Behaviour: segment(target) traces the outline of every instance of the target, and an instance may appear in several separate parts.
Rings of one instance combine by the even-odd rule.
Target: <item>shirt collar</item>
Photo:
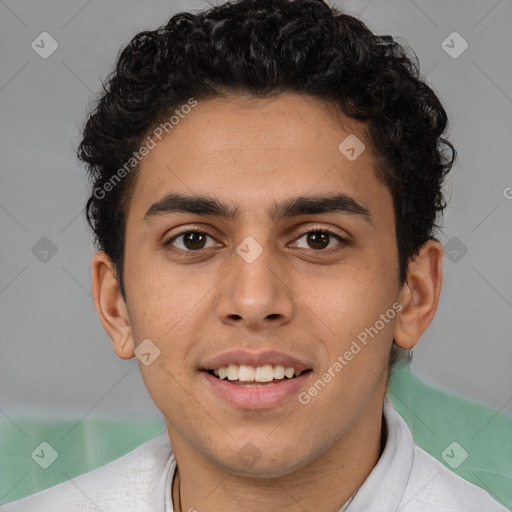
[[[387,437],[385,447],[379,460],[357,493],[346,512],[361,510],[379,510],[379,512],[395,512],[405,492],[412,469],[414,453],[414,444],[411,432],[405,422],[393,408],[386,397],[383,410],[383,420],[386,424],[387,430]]]

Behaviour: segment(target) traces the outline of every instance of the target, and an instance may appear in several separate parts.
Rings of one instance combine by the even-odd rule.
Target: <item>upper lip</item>
[[[235,350],[219,354],[206,361],[203,365],[203,370],[212,370],[227,366],[231,364],[252,366],[257,367],[267,365],[281,365],[285,367],[291,367],[298,371],[304,371],[312,368],[308,364],[294,357],[282,352],[274,351],[251,352],[246,350]]]

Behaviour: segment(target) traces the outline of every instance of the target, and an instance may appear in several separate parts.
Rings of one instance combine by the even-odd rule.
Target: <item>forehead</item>
[[[154,201],[171,192],[214,197],[238,206],[242,214],[252,209],[261,210],[262,200],[272,202],[295,196],[331,194],[335,191],[344,193],[361,202],[390,201],[390,196],[384,184],[376,177],[374,156],[364,130],[363,124],[341,115],[332,104],[311,97],[294,94],[283,94],[269,99],[258,99],[236,96],[201,101],[172,128],[142,160],[130,210],[140,218]],[[346,140],[359,154],[355,159],[347,158],[346,150]]]

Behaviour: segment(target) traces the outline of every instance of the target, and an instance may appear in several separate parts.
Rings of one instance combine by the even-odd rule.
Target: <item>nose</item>
[[[275,256],[269,248],[264,248],[260,255],[253,261],[245,259],[235,252],[233,253],[231,270],[219,284],[221,288],[217,308],[218,317],[224,324],[243,326],[248,329],[255,330],[283,325],[291,321],[294,310],[294,297],[290,275],[285,270],[283,265],[279,265]]]

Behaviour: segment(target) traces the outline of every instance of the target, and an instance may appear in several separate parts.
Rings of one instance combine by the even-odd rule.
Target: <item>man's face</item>
[[[386,186],[375,176],[375,159],[361,124],[343,117],[343,128],[331,112],[335,108],[309,97],[288,94],[269,100],[215,99],[201,102],[144,158],[127,217],[124,276],[132,333],[136,345],[149,338],[161,353],[148,367],[140,363],[141,372],[151,397],[164,416],[175,451],[193,450],[205,459],[238,474],[283,476],[308,465],[380,418],[394,324],[390,311],[399,294],[398,263],[392,198]],[[235,218],[154,208],[147,216],[148,209],[169,194],[210,198],[239,213]],[[214,374],[229,364],[250,366],[267,368],[256,371],[265,379],[270,368],[279,378],[281,365],[304,371],[300,376],[259,383],[221,380]],[[351,199],[340,210],[317,213],[304,209],[305,201],[286,215],[274,206],[292,202],[299,197],[334,197],[341,194]],[[348,158],[353,152],[338,146],[352,133],[367,147],[354,161]],[[372,327],[364,345],[357,336]],[[250,378],[251,369],[243,368],[243,378]]]

